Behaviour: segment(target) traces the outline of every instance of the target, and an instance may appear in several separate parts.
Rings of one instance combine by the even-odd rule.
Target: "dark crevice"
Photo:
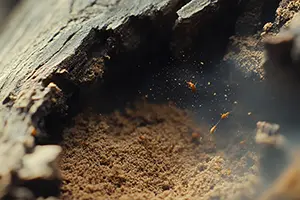
[[[265,0],[262,9],[261,19],[262,25],[262,27],[265,23],[272,22],[275,20],[276,14],[276,10],[279,6],[280,0]]]
[[[219,62],[225,52],[229,37],[234,33],[234,28],[235,22],[239,14],[238,7],[222,5],[220,10],[207,10],[211,13],[211,17],[200,19],[206,22],[192,31],[194,32],[191,36],[194,45],[187,49],[177,42],[182,38],[181,29],[174,30],[173,27],[177,17],[176,12],[171,12],[167,16],[160,12],[156,13],[154,17],[130,17],[127,23],[117,30],[99,31],[93,28],[89,35],[85,40],[74,56],[64,62],[61,67],[69,72],[69,76],[64,76],[56,74],[43,82],[43,86],[53,82],[61,88],[67,100],[63,109],[59,108],[53,109],[41,120],[43,124],[42,126],[48,134],[47,139],[38,139],[38,143],[46,144],[49,143],[57,143],[61,138],[62,129],[70,125],[72,117],[78,113],[83,111],[88,107],[92,107],[95,112],[110,112],[117,109],[121,110],[127,105],[134,102],[138,98],[145,95],[138,91],[145,89],[146,80],[152,79],[151,77],[164,71],[172,71],[175,66],[186,65],[191,63],[196,58],[207,63],[205,70],[212,71],[215,64]],[[98,59],[102,65],[103,73],[97,74],[91,78],[86,79],[82,74],[91,69],[91,60]],[[175,51],[182,52],[188,56],[184,59],[176,54],[174,54]],[[230,9],[234,9],[231,15],[227,16]],[[182,2],[176,7],[180,8],[183,4]],[[156,81],[163,81],[163,76]],[[166,95],[173,95],[171,91]],[[162,102],[167,100],[162,98]]]
[[[50,180],[35,179],[37,180],[33,180],[21,183],[20,186],[23,187],[28,188],[29,190],[34,192],[34,196],[37,197],[43,197],[45,198],[51,196],[59,196],[60,194],[60,190],[61,180],[56,180],[48,181]]]

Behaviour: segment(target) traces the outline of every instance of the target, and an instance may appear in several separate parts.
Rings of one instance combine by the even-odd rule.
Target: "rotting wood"
[[[56,164],[46,165],[55,161],[59,152],[57,147],[49,146],[43,146],[45,159],[39,159],[37,153],[41,147],[35,145],[34,136],[42,135],[45,130],[43,124],[44,117],[50,113],[58,106],[64,106],[65,100],[73,94],[64,83],[68,82],[75,87],[92,82],[102,77],[105,72],[104,61],[110,51],[117,52],[116,46],[124,51],[129,51],[139,47],[141,33],[135,31],[131,24],[133,18],[138,20],[148,18],[155,23],[160,23],[159,19],[165,19],[165,23],[172,27],[177,19],[176,12],[189,1],[169,0],[143,0],[139,1],[123,0],[107,1],[61,0],[42,1],[34,0],[26,0],[21,3],[11,16],[9,22],[0,38],[0,65],[1,69],[0,82],[0,99],[3,104],[0,108],[0,161],[1,165],[0,172],[0,197],[12,197],[30,198],[41,196],[58,196],[57,191],[59,187],[59,178],[57,174],[50,178],[41,173],[33,179],[21,175],[24,170],[31,170],[25,159],[34,158],[42,162],[37,168],[47,166],[47,170],[57,170]],[[205,7],[219,5],[219,1],[207,1]],[[33,189],[36,184],[42,184],[44,189],[40,191]],[[238,1],[226,0],[221,2],[230,3],[234,6]],[[219,9],[213,9],[211,14],[218,13]],[[205,0],[198,0],[200,6]],[[196,11],[201,12],[202,8]]]

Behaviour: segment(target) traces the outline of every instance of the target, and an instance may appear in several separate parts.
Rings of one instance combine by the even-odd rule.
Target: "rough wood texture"
[[[110,52],[127,51],[137,49],[142,41],[141,37],[142,31],[137,31],[134,27],[135,22],[143,23],[142,19],[148,19],[158,27],[168,24],[172,28],[177,18],[176,11],[183,20],[177,22],[177,26],[192,16],[200,21],[209,20],[200,14],[205,8],[214,7],[210,14],[219,13],[219,1],[194,0],[184,7],[188,1],[174,0],[114,0],[51,0],[47,1],[25,0],[18,7],[12,15],[0,38],[0,66],[1,70],[0,81],[0,99],[3,104],[0,109],[0,197],[21,197],[31,199],[40,196],[58,196],[59,177],[57,173],[52,173],[46,170],[56,170],[55,160],[59,152],[59,147],[47,146],[41,147],[35,146],[34,137],[42,135],[45,130],[44,125],[44,117],[57,108],[63,109],[64,102],[72,95],[72,91],[69,87],[92,82],[102,77],[105,72],[104,62]],[[231,0],[222,1],[233,6],[239,1]],[[30,177],[24,175],[24,171],[36,170]],[[32,161],[39,161],[39,165],[32,169]],[[35,189],[39,185],[43,190]]]

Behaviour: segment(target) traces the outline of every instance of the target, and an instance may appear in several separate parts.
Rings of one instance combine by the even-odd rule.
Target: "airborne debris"
[[[105,55],[103,56],[109,60],[112,58],[108,55]]]
[[[224,119],[228,118],[228,117],[230,113],[231,112],[227,112],[223,114],[221,114],[221,119]]]
[[[196,84],[198,83],[195,84],[189,81],[185,82],[189,85],[187,86],[193,91],[191,92],[196,92]]]
[[[210,134],[213,134],[216,130],[218,123],[217,124],[213,126],[210,130]]]
[[[228,117],[231,112],[227,112],[222,114],[221,115],[221,116],[219,120],[210,130],[210,132],[211,134],[215,132],[218,125],[221,121],[223,119],[229,118]]]

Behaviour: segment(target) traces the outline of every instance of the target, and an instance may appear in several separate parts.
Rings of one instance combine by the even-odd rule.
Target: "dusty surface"
[[[245,188],[250,196],[252,191],[250,186],[255,180],[254,175],[257,171],[254,165],[256,158],[248,152],[239,159],[227,161],[223,153],[217,152],[212,137],[208,132],[207,128],[197,126],[188,113],[168,105],[153,105],[141,103],[134,110],[128,109],[125,114],[115,113],[108,115],[92,114],[88,112],[75,117],[75,126],[65,131],[63,146],[64,152],[60,163],[64,182],[62,189],[62,199],[200,199],[209,199],[214,198],[231,199]],[[250,159],[252,164],[248,165]]]
[[[277,35],[280,30],[288,27],[292,18],[300,9],[300,0],[284,0],[280,1],[279,5],[272,8],[268,8],[269,5],[263,1],[255,0],[251,0],[244,13],[238,18],[236,25],[236,34],[230,38],[231,40],[228,48],[228,52],[224,58],[224,60],[234,64],[240,69],[246,73],[251,74],[255,73],[264,79],[265,72],[263,66],[265,61],[264,48],[264,39],[268,37]],[[271,10],[274,9],[274,14],[265,14],[273,11]]]

